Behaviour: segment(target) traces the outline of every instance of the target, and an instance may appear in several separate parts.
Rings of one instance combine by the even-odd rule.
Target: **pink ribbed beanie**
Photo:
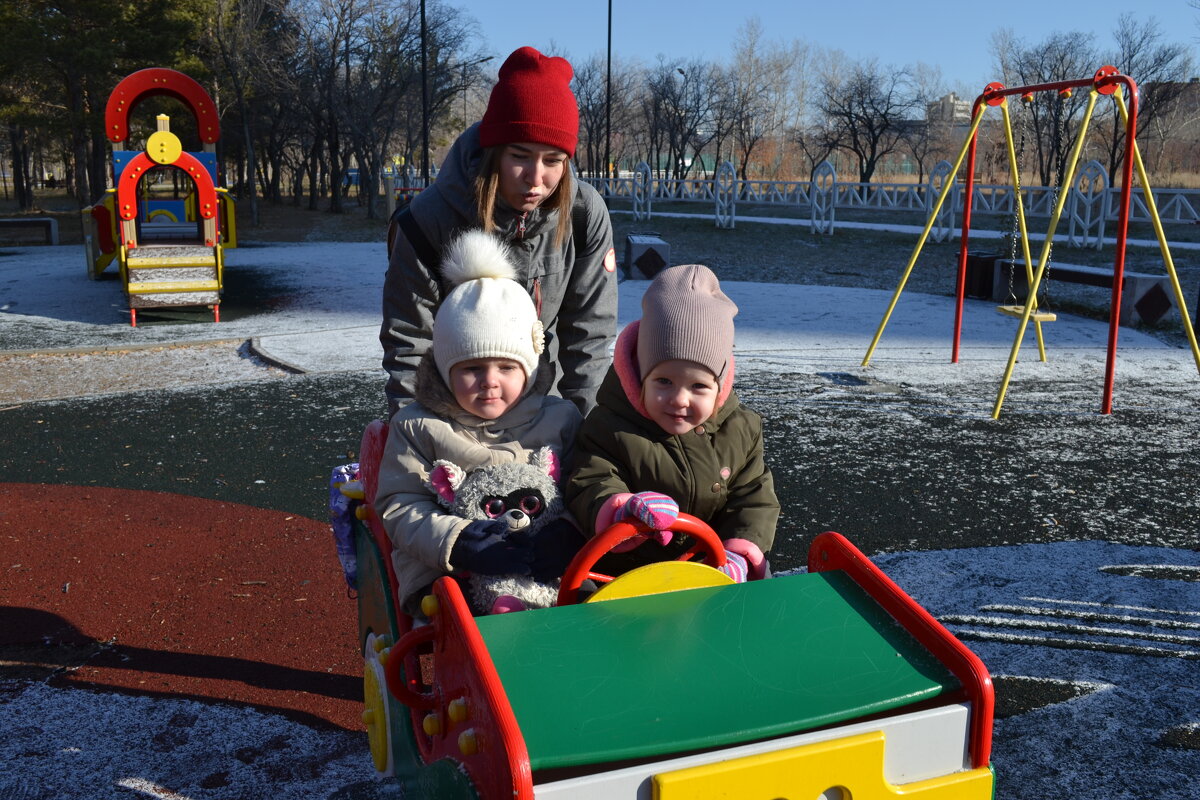
[[[679,265],[661,271],[646,290],[642,302],[643,313],[638,332],[637,355],[641,380],[659,363],[670,360],[688,360],[704,366],[719,378],[723,374],[732,354],[734,342],[734,319],[739,309],[721,290],[717,277],[708,267],[701,265]]]

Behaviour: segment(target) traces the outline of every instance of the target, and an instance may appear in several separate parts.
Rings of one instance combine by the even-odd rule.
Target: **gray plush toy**
[[[511,531],[534,539],[549,526],[569,524],[561,494],[557,486],[558,460],[551,448],[543,447],[531,455],[529,463],[507,463],[476,468],[468,472],[448,461],[436,460],[427,483],[450,513],[469,520],[505,519]],[[471,574],[466,583],[467,598],[474,614],[491,613],[495,610],[515,610],[521,608],[543,608],[552,606],[557,598],[559,579],[543,582],[527,576]],[[506,596],[518,599],[520,605],[503,602],[497,608],[496,599]]]

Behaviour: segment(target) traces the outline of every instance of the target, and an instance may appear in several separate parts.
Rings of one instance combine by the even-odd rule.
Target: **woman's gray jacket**
[[[554,242],[558,211],[537,208],[526,216],[524,234],[518,235],[519,214],[498,198],[495,218],[502,239],[510,246],[520,282],[540,306],[539,314],[547,333],[547,354],[559,373],[554,392],[573,402],[585,414],[594,406],[596,393],[608,366],[610,348],[615,336],[617,295],[611,224],[607,208],[596,189],[575,179],[574,234],[557,246]],[[430,247],[414,243],[401,231],[395,238],[383,291],[383,321],[380,332],[390,414],[413,398],[416,368],[430,345],[433,316],[448,288],[440,284],[437,271],[417,256],[418,251],[440,253],[444,244],[466,229],[480,226],[476,211],[474,183],[482,153],[476,124],[463,133],[452,147],[435,182],[411,201],[408,210]]]

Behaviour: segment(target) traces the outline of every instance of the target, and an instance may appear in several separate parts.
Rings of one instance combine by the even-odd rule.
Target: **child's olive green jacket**
[[[742,406],[732,389],[733,365],[732,357],[722,383],[720,405],[712,418],[685,435],[667,434],[643,412],[636,358],[637,322],[627,326],[618,339],[613,364],[602,382],[597,398],[599,404],[586,418],[577,437],[574,458],[575,467],[564,491],[569,508],[587,535],[595,535],[594,524],[606,499],[622,492],[657,491],[676,499],[682,511],[706,521],[722,539],[741,538],[754,542],[765,554],[772,546],[780,507],[763,454],[762,422],[758,414]],[[667,549],[678,554],[686,547],[679,536]],[[663,553],[656,553],[638,561],[662,560]],[[633,555],[654,546],[647,545],[626,555]]]

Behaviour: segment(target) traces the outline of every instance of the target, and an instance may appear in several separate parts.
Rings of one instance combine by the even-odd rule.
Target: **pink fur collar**
[[[613,365],[627,400],[636,411],[644,417],[649,418],[641,398],[641,377],[636,355],[638,331],[640,326],[640,320],[636,320],[625,327],[618,337],[614,350]],[[716,407],[718,409],[722,407],[732,391],[734,374],[734,359],[731,353],[728,366],[722,379]]]

